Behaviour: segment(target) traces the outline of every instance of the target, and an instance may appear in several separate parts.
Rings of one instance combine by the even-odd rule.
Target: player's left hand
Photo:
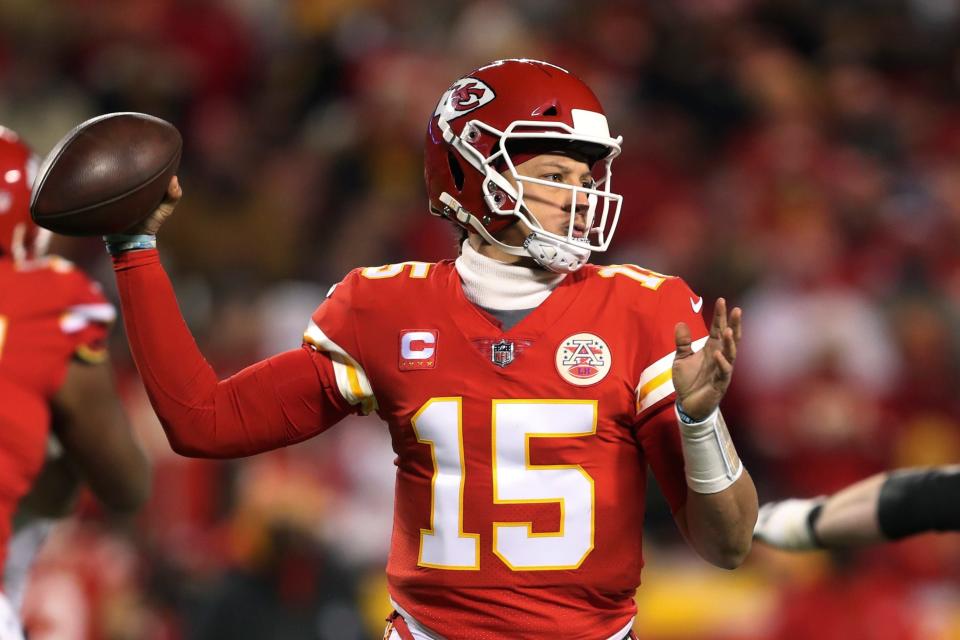
[[[742,331],[742,312],[740,308],[733,308],[728,317],[725,300],[721,297],[716,301],[708,339],[701,350],[692,352],[690,328],[684,323],[678,323],[675,328],[676,353],[672,371],[673,381],[678,400],[686,414],[698,420],[706,418],[717,408],[730,383],[738,345]]]

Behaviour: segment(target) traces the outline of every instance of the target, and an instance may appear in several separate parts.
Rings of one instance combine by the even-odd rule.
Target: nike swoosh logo
[[[695,300],[691,298],[690,301],[694,313],[699,313],[701,309],[703,304],[703,300],[702,296]]]

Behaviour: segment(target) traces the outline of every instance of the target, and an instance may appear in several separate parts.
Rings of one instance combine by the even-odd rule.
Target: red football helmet
[[[49,240],[50,232],[37,226],[32,222],[29,212],[29,206],[32,186],[37,173],[39,161],[28,146],[10,129],[0,126],[0,257],[11,257],[15,260],[22,261],[39,256],[43,253]]]
[[[611,191],[611,161],[619,155],[622,138],[611,137],[604,111],[592,91],[580,80],[560,67],[534,60],[512,59],[493,62],[456,81],[442,96],[428,125],[425,148],[425,177],[431,212],[478,233],[488,242],[513,255],[530,256],[547,269],[560,272],[574,271],[587,261],[591,251],[607,250],[620,214],[623,198]],[[590,164],[596,181],[591,185],[564,185],[518,174],[515,166],[536,154],[563,150],[575,152]],[[523,203],[524,185],[532,183],[570,190],[572,207],[566,235],[547,231]],[[522,246],[506,245],[492,235],[519,220],[532,231]],[[588,202],[586,238],[574,234],[575,202],[582,193]],[[506,171],[514,180],[505,178]]]

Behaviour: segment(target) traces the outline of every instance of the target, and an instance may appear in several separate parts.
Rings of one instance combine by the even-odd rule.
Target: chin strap
[[[590,249],[577,247],[553,238],[545,237],[532,230],[521,246],[508,245],[498,240],[486,229],[481,221],[464,208],[456,199],[445,192],[439,197],[444,206],[444,212],[437,214],[454,220],[475,230],[484,240],[511,255],[530,257],[543,268],[555,273],[571,273],[577,271],[589,260],[591,253]]]
[[[572,273],[581,268],[590,259],[591,251],[585,248],[573,247],[568,244],[560,242],[551,238],[542,237],[535,233],[531,233],[524,242],[523,247],[526,251],[541,267],[556,273]]]

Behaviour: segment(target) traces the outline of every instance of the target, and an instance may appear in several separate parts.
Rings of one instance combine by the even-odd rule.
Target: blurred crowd
[[[207,358],[224,376],[263,356],[297,346],[310,314],[330,286],[355,266],[455,257],[456,233],[426,212],[421,147],[428,117],[449,83],[487,60],[531,56],[567,67],[596,90],[625,146],[612,181],[626,199],[613,250],[597,261],[635,264],[682,277],[709,300],[721,295],[745,309],[745,337],[725,415],[763,500],[826,493],[886,468],[960,461],[960,4],[957,0],[592,0],[4,0],[0,5],[0,119],[45,154],[64,133],[86,118],[110,111],[144,111],[174,122],[186,141],[180,173],[186,196],[159,241],[184,313]],[[323,436],[285,450],[234,462],[193,461],[172,455],[140,386],[119,326],[112,352],[127,406],[155,461],[155,485],[148,509],[133,522],[112,521],[89,500],[56,532],[38,568],[27,608],[32,640],[359,639],[379,637],[388,608],[383,573],[391,523],[393,458],[385,428],[375,419],[351,419]],[[655,494],[646,528],[648,564],[639,594],[638,632],[645,640],[938,640],[960,637],[960,546],[956,537],[933,535],[853,553],[790,556],[757,547],[745,567],[731,574],[707,567],[687,549]],[[91,239],[59,239],[55,249],[85,267],[111,291],[113,279],[102,245]]]

